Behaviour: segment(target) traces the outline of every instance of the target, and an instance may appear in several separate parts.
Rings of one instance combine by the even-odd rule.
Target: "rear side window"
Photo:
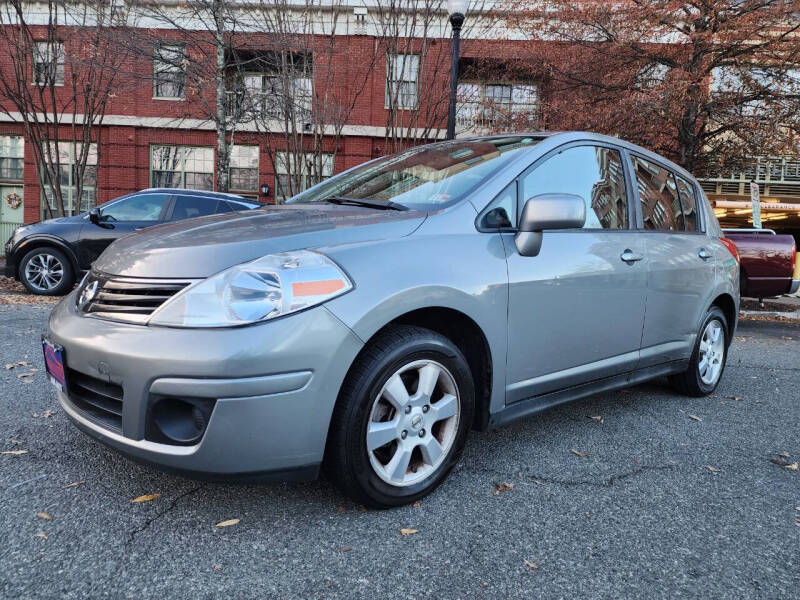
[[[586,205],[586,229],[627,229],[628,222],[627,194],[622,160],[620,152],[614,149],[596,146],[579,146],[567,149],[546,160],[520,179],[520,199],[518,211],[522,210],[526,201],[533,197],[545,194],[570,194],[582,197]]]
[[[672,172],[654,163],[637,156],[632,157],[642,211],[644,228],[650,230],[683,231],[684,227],[681,205],[678,192]]]
[[[682,207],[686,231],[694,232],[699,230],[698,226],[697,205],[693,187],[688,181],[676,175],[677,185],[678,190]]]
[[[181,220],[214,214],[216,212],[218,200],[210,198],[187,196],[176,196],[173,210],[171,220]]]

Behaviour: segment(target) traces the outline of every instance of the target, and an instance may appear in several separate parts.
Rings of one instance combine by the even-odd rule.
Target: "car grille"
[[[123,391],[122,386],[95,378],[71,369],[67,369],[67,376],[68,398],[75,407],[89,419],[107,428],[122,433],[122,426]]]
[[[92,273],[84,281],[77,295],[79,309],[91,316],[112,320],[140,324],[146,323],[152,313],[166,301],[194,281],[185,279],[148,279],[108,276]],[[83,292],[96,281],[97,289],[92,297],[81,306],[84,297]]]

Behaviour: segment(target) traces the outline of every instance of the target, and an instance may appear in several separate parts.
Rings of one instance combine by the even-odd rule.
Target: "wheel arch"
[[[389,328],[396,325],[413,325],[434,331],[450,339],[464,355],[469,365],[475,386],[475,396],[476,404],[472,429],[485,430],[488,426],[492,391],[493,361],[489,342],[483,330],[474,319],[465,313],[452,307],[440,306],[428,306],[407,311],[394,317],[376,330],[365,340],[362,349],[353,361],[345,377],[346,381],[363,350],[368,347],[371,341]]]
[[[722,311],[727,321],[728,329],[728,338],[727,342],[729,345],[733,337],[737,319],[736,303],[733,297],[728,293],[718,294],[711,304],[712,307],[716,306]]]
[[[38,236],[29,239],[23,240],[14,251],[14,266],[18,279],[20,265],[25,255],[32,250],[38,249],[44,247],[52,247],[64,253],[70,262],[77,278],[80,271],[77,257],[72,249],[68,244],[58,238],[49,236]]]

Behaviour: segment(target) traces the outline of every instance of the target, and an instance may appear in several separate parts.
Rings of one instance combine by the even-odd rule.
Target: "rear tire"
[[[25,254],[20,262],[18,272],[20,281],[32,294],[50,296],[57,296],[66,294],[73,288],[75,281],[74,271],[71,263],[66,255],[61,250],[51,247],[36,248]]]
[[[474,384],[467,360],[451,340],[435,332],[415,326],[399,325],[388,328],[369,343],[356,360],[340,392],[331,423],[325,462],[325,473],[344,493],[356,502],[375,508],[389,508],[411,503],[433,491],[445,478],[461,456],[474,411]]]
[[[693,352],[687,370],[682,373],[670,376],[669,380],[678,391],[686,396],[699,397],[711,394],[717,387],[724,371],[730,339],[728,324],[725,316],[721,309],[716,306],[712,306],[707,313],[700,327]]]

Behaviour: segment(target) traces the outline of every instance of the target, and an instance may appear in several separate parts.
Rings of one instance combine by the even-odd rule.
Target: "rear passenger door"
[[[694,184],[653,160],[631,153],[632,165],[648,258],[646,315],[643,332],[640,367],[647,367],[689,357],[691,353],[708,290],[714,279],[714,259],[697,210],[696,192]]]

